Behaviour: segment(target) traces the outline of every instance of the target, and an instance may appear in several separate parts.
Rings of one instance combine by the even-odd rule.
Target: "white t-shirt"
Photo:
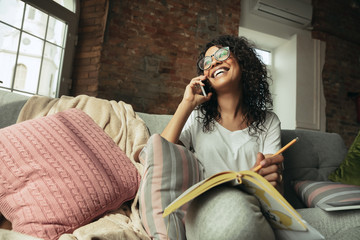
[[[204,133],[202,128],[203,124],[197,120],[197,116],[202,113],[198,110],[194,110],[189,117],[183,129],[179,139],[188,149],[193,149],[195,155],[202,163],[205,169],[205,177],[208,177],[219,172],[230,170],[234,171],[247,170],[253,167],[256,161],[256,157],[258,152],[265,154],[274,154],[281,148],[280,122],[276,114],[271,112],[267,112],[266,120],[264,124],[265,131],[257,133],[256,135],[250,136],[248,132],[248,128],[242,130],[232,131],[225,128],[216,121],[213,131]]]

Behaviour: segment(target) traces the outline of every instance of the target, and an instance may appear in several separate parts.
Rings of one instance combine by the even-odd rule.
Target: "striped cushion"
[[[167,234],[170,239],[185,239],[184,223],[183,222],[188,205],[185,205],[164,219],[162,215],[164,209],[183,192],[191,186],[203,179],[203,173],[202,168],[198,161],[192,153],[182,146],[171,143],[166,140],[156,133],[149,140],[147,145],[140,154],[141,161],[145,163],[145,168],[142,180],[140,184],[139,203],[140,214],[143,225],[150,236],[155,239],[168,239]]]
[[[140,177],[135,167],[125,154],[105,132],[85,113],[77,109],[71,109],[56,114],[19,123],[0,130],[0,211],[12,224],[13,230],[43,239],[57,239],[64,233],[72,232],[79,227],[92,221],[107,211],[119,208],[123,202],[134,198],[139,186]]]
[[[302,200],[307,207],[315,207],[317,203],[332,202],[340,202],[353,201],[360,200],[360,186],[353,185],[349,185],[335,182],[327,181],[299,181],[295,183],[294,187],[297,194]]]

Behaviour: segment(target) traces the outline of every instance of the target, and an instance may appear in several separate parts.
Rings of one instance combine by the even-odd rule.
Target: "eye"
[[[220,60],[224,60],[228,57],[229,51],[225,49],[220,49],[219,53],[217,54],[217,58]]]
[[[204,62],[204,69],[206,69],[211,65],[212,61],[211,57],[205,57]]]

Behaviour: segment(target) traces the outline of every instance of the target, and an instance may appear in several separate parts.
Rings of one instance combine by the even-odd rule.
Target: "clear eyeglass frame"
[[[217,61],[224,61],[228,59],[230,55],[230,48],[228,47],[223,47],[219,49],[216,52],[210,56],[206,56],[200,60],[199,59],[198,66],[201,70],[205,70],[209,69],[212,63],[212,57],[214,56]]]

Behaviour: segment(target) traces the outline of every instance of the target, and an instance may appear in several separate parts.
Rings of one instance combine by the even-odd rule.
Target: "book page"
[[[274,232],[275,235],[277,240],[321,240],[325,239],[325,238],[319,231],[314,228],[304,220],[302,220],[303,222],[307,227],[308,231],[304,232],[305,231],[295,231],[280,229],[275,229]]]
[[[237,178],[238,174],[237,172],[227,171],[226,172],[222,172],[212,176],[194,185],[188,189],[184,192],[176,199],[169,205],[165,208],[163,215],[163,217],[165,217],[189,201],[193,199],[208,190],[214,187],[219,185],[233,180]]]
[[[290,230],[303,231],[307,231],[306,225],[302,222],[302,218],[297,212],[286,200],[268,181],[258,174],[251,171],[242,171],[243,175],[241,189],[247,192],[256,196],[261,204],[263,214],[274,228],[286,229]]]

